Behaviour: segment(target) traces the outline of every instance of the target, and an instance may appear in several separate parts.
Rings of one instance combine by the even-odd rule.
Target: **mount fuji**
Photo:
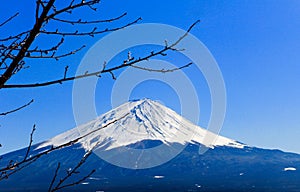
[[[31,147],[30,155],[33,156],[53,147],[59,146],[65,143],[76,140],[75,144],[58,150],[42,157],[21,171],[0,182],[0,191],[47,191],[59,162],[61,167],[57,174],[56,178],[62,178],[73,168],[87,151],[92,150],[94,151],[73,177],[66,181],[71,183],[89,174],[92,169],[97,171],[78,185],[63,189],[63,191],[103,191],[107,192],[124,191],[250,191],[300,191],[300,171],[300,155],[281,151],[256,148],[222,136],[217,135],[195,125],[172,110],[155,101],[148,99],[141,99],[128,102],[100,116],[92,121],[56,136],[44,142],[36,144]],[[25,156],[27,148],[1,155],[0,168],[6,166],[10,160],[21,161]],[[199,154],[199,147],[208,148],[205,154]],[[214,138],[214,142],[210,143],[205,142],[208,136]]]

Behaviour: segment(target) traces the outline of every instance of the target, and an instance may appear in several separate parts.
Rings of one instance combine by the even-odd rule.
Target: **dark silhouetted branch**
[[[30,136],[29,145],[28,145],[26,153],[24,157],[24,160],[26,160],[28,156],[31,149],[32,144],[33,140],[33,135],[36,129],[36,125],[34,123]]]
[[[24,105],[22,105],[22,106],[7,112],[1,113],[0,112],[0,116],[2,116],[15,112],[20,110],[28,106],[32,103],[34,102],[33,98],[32,100]]]
[[[36,21],[34,25],[34,26],[30,32],[28,37],[25,41],[24,44],[21,49],[5,71],[0,77],[0,89],[4,85],[9,78],[13,75],[15,71],[18,67],[19,63],[21,62],[25,55],[27,51],[31,45],[34,41],[40,30],[44,22],[47,15],[55,1],[56,0],[49,0],[47,4],[43,10],[40,17]]]
[[[40,31],[40,33],[50,35],[70,36],[89,36],[94,37],[92,36],[96,35],[109,32],[117,31],[121,29],[123,29],[134,24],[138,23],[142,18],[139,18],[135,20],[122,26],[114,28],[107,28],[103,30],[97,30],[97,27],[93,28],[91,31],[87,32],[80,32],[77,30],[74,32],[60,32],[59,30],[53,31],[48,31],[44,30]]]
[[[86,73],[81,75],[69,77],[51,81],[43,82],[44,83],[23,84],[8,85],[4,85],[3,88],[26,88],[39,87],[51,85],[56,84],[62,84],[63,82],[94,76],[100,77],[101,74],[108,73],[112,74],[116,70],[131,66],[133,66],[138,63],[142,61],[146,61],[155,56],[166,56],[166,52],[169,50],[174,51],[182,51],[176,48],[176,46],[188,35],[191,30],[199,21],[196,21],[196,22],[192,24],[184,34],[176,41],[170,45],[168,45],[166,41],[166,43],[165,47],[155,52],[153,51],[148,55],[144,57],[138,57],[140,58],[136,59],[135,60],[133,56],[132,58],[130,53],[130,60],[132,61],[126,62],[122,64],[115,67],[110,68],[106,69],[106,63],[104,66],[102,70],[94,72],[89,73],[89,72]],[[188,64],[175,69],[151,70],[154,72],[164,72],[162,73],[170,72],[184,68],[189,66],[192,64]],[[113,80],[115,78],[114,74],[113,76]],[[143,69],[142,66],[141,69]]]
[[[4,26],[6,24],[19,15],[19,12],[16,13],[0,24],[0,27]]]
[[[192,62],[189,63],[180,67],[178,67],[170,69],[159,69],[147,68],[134,65],[131,67],[136,68],[142,70],[148,71],[151,72],[159,72],[164,73],[173,72],[181,69],[186,68],[193,64]]]
[[[53,177],[49,187],[48,192],[50,192],[54,184],[54,182],[55,182],[58,175],[58,172],[60,168],[60,162],[59,162],[56,169]]]
[[[126,16],[128,14],[126,13],[123,14],[117,17],[109,19],[103,20],[88,21],[84,21],[81,19],[79,19],[75,21],[67,20],[56,18],[55,17],[52,19],[60,22],[67,23],[72,25],[79,24],[91,24],[106,23],[115,21],[120,19]]]
[[[94,170],[93,170],[88,174],[80,179],[74,182],[67,184],[63,184],[65,183],[67,179],[71,178],[73,174],[79,173],[79,168],[85,163],[87,158],[92,154],[92,150],[98,145],[98,143],[94,145],[92,149],[89,150],[84,154],[82,158],[77,164],[74,168],[67,172],[66,176],[60,179],[56,186],[52,188],[53,187],[49,188],[49,191],[53,192],[59,190],[79,184],[84,181],[89,177],[96,171]],[[57,175],[57,171],[54,176],[56,179]],[[54,180],[55,182],[55,179]]]

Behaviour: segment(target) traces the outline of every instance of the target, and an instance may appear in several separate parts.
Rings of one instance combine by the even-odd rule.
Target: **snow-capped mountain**
[[[277,150],[269,150],[252,147],[224,137],[216,135],[195,125],[168,108],[155,101],[144,99],[128,102],[100,116],[96,119],[83,125],[77,127],[41,143],[32,146],[30,155],[38,154],[52,147],[80,138],[76,144],[56,151],[44,156],[21,171],[0,182],[0,191],[47,191],[59,162],[61,166],[55,177],[62,178],[78,163],[87,150],[91,149],[95,151],[86,161],[75,176],[68,179],[67,184],[76,181],[95,169],[95,173],[79,184],[65,189],[62,191],[103,191],[108,192],[131,191],[214,191],[255,191],[259,192],[270,191],[281,192],[300,191],[300,154],[287,153]],[[0,168],[6,166],[10,160],[21,161],[25,156],[27,149],[26,148],[3,155],[0,162]],[[206,135],[216,138],[214,143],[204,143]],[[208,146],[208,151],[202,155],[198,153],[199,147]],[[176,148],[176,153],[169,153]],[[124,162],[129,166],[122,166]],[[147,162],[154,166],[148,166]],[[173,157],[168,159],[167,155]]]
[[[158,140],[165,144],[174,143],[178,143],[183,145],[189,143],[194,144],[199,143],[211,148],[215,146],[228,146],[232,147],[243,148],[245,145],[224,137],[216,135],[200,127],[195,125],[172,110],[162,105],[158,102],[147,99],[142,99],[129,102],[122,105],[100,116],[96,119],[88,123],[61,134],[38,146],[37,148],[41,148],[50,145],[56,146],[76,138],[94,131],[96,131],[79,141],[86,150],[90,149],[97,143],[104,150],[108,150],[122,146],[126,146],[132,144],[145,140]],[[204,137],[209,134],[215,138],[217,138],[213,144],[208,143],[204,143]],[[119,120],[112,124],[101,130],[101,128],[104,126],[115,120]]]

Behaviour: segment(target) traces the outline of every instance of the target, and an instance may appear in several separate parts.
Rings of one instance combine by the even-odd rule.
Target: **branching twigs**
[[[61,186],[54,190],[51,191],[56,191],[61,189],[73,186],[75,186],[81,183],[87,179],[95,173],[96,171],[94,168],[90,173],[80,179],[79,180],[72,183]]]
[[[36,21],[33,28],[32,29],[29,34],[28,38],[25,40],[24,45],[22,45],[21,49],[13,60],[5,71],[0,78],[0,89],[5,84],[8,79],[12,76],[19,64],[21,62],[25,55],[27,51],[35,39],[39,32],[43,24],[48,13],[53,5],[55,1],[56,0],[49,0],[47,4],[43,10],[40,17]]]
[[[1,44],[0,47],[0,55],[2,55],[0,59],[0,68],[2,72],[0,75],[0,90],[11,77],[22,69],[27,60],[32,59],[53,59],[57,60],[63,57],[66,57],[74,54],[81,50],[86,46],[84,45],[78,49],[63,53],[59,53],[56,51],[60,48],[64,41],[64,36],[89,36],[93,37],[96,35],[112,31],[116,31],[137,23],[142,18],[139,18],[133,21],[115,28],[107,28],[103,30],[98,30],[98,26],[89,31],[81,31],[75,28],[73,32],[66,32],[59,29],[52,31],[46,28],[47,24],[51,21],[54,21],[62,23],[75,25],[107,23],[116,21],[126,16],[127,12],[113,18],[102,20],[85,20],[80,18],[76,20],[63,19],[62,15],[67,14],[72,14],[72,11],[81,8],[86,7],[94,11],[97,9],[94,6],[100,2],[100,0],[92,0],[78,1],[72,0],[65,6],[61,8],[57,8],[55,4],[55,0],[36,0],[35,19],[34,25],[31,29],[18,34],[0,39]],[[30,49],[31,45],[35,42],[39,35],[54,35],[62,36],[61,42],[51,48],[45,49],[41,49],[37,47],[33,49]],[[1,27],[18,15],[19,14],[15,14],[1,24]],[[11,41],[15,41],[14,43],[10,43]]]
[[[24,105],[22,105],[22,106],[17,108],[10,111],[5,112],[1,113],[0,112],[0,116],[2,116],[15,112],[20,110],[28,106],[32,103],[34,102],[33,98],[32,100]]]
[[[50,191],[52,192],[65,188],[73,186],[79,184],[84,181],[89,177],[95,172],[95,169],[93,169],[90,173],[78,180],[74,182],[67,184],[63,184],[65,183],[67,179],[71,178],[73,174],[79,173],[78,170],[86,161],[87,158],[91,155],[93,150],[99,143],[97,142],[93,147],[84,154],[82,158],[78,163],[73,169],[67,171],[67,173],[65,177],[61,178],[55,187],[53,187],[53,185],[57,177],[60,164],[58,164],[58,166],[55,172],[54,176],[52,180],[48,191],[50,192]]]
[[[161,70],[149,69],[145,68],[134,65],[142,61],[146,61],[155,56],[162,55],[162,56],[166,56],[166,52],[169,50],[174,51],[181,51],[178,49],[176,49],[176,45],[178,45],[189,33],[192,29],[199,21],[197,21],[191,25],[186,32],[173,43],[170,46],[166,41],[165,46],[165,47],[155,52],[153,51],[148,55],[144,57],[140,57],[137,59],[131,58],[129,61],[115,67],[110,68],[106,69],[105,67],[98,71],[94,72],[86,73],[81,75],[69,77],[65,77],[61,79],[39,83],[27,84],[4,85],[3,88],[26,88],[39,87],[51,85],[56,84],[62,84],[63,82],[70,81],[77,79],[86,78],[86,77],[95,76],[100,77],[100,74],[108,73],[112,75],[113,79],[115,79],[116,78],[113,73],[116,70],[131,66],[135,66],[137,68],[154,72],[163,72],[163,73],[176,71],[177,70],[182,69],[191,65],[191,63],[188,64],[177,68],[171,69],[159,69]]]
[[[6,167],[0,169],[0,181],[7,178],[13,174],[20,171],[40,158],[52,152],[66,147],[71,146],[77,143],[84,138],[100,130],[104,129],[129,115],[129,112],[121,117],[110,122],[105,125],[94,130],[83,135],[65,143],[57,146],[53,146],[49,149],[35,155],[30,156],[23,160],[19,162],[15,162],[11,161]],[[31,148],[31,144],[33,144],[31,142],[30,145],[29,144],[28,148]]]
[[[77,8],[87,6],[93,10],[96,10],[90,6],[92,6],[99,3],[101,1],[99,0],[82,1],[80,3],[74,4],[74,0],[72,0],[70,4],[68,5],[70,6],[67,6],[59,10],[58,10],[55,8],[53,8],[54,13],[53,13],[49,15],[45,18],[47,22],[50,19],[54,18],[54,17],[63,13],[67,13],[71,14],[72,12],[72,10],[77,9]]]
[[[80,32],[77,30],[74,32],[61,32],[58,30],[54,31],[50,31],[44,30],[40,31],[40,33],[50,35],[59,35],[64,37],[65,36],[89,36],[94,37],[92,36],[96,35],[109,32],[117,31],[121,29],[123,29],[134,24],[138,23],[138,22],[143,19],[141,17],[131,22],[119,27],[113,28],[107,28],[103,30],[97,30],[97,27],[93,28],[91,31],[87,32]]]
[[[53,51],[51,55],[47,55],[43,54],[45,53],[44,51],[40,52],[40,55],[34,55],[28,54],[24,57],[31,58],[46,59],[52,59],[59,60],[61,58],[69,56],[74,54],[80,51],[84,48],[85,48],[85,45],[84,45],[79,48],[64,54],[58,55],[57,56],[55,51]]]

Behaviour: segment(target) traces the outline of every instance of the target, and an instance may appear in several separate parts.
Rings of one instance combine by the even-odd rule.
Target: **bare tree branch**
[[[109,19],[103,20],[86,21],[84,21],[81,19],[76,20],[76,22],[74,19],[74,21],[62,19],[57,18],[53,17],[53,21],[54,20],[61,22],[66,23],[73,25],[78,24],[91,24],[106,23],[115,21],[120,19],[126,16],[127,14],[128,13],[123,13],[123,14],[117,17]]]
[[[36,129],[36,125],[34,123],[30,136],[29,145],[28,145],[26,153],[24,157],[24,160],[26,160],[28,156],[31,149],[32,144],[33,140],[33,135]]]
[[[64,54],[60,55],[56,55],[56,52],[52,52],[52,54],[48,56],[43,54],[46,52],[40,52],[40,55],[36,55],[26,54],[26,56],[24,57],[29,58],[44,59],[52,59],[59,60],[61,58],[69,56],[75,54],[80,51],[87,46],[84,45],[79,48]],[[28,51],[27,53],[29,53]]]
[[[18,53],[9,66],[0,78],[0,89],[5,84],[7,80],[11,77],[18,66],[20,62],[24,57],[31,44],[32,44],[39,32],[42,26],[47,15],[55,1],[56,0],[49,0],[47,4],[43,10],[39,19],[36,21],[34,26],[30,32],[29,36],[26,40],[20,51]]]
[[[152,72],[159,72],[164,73],[173,72],[181,69],[186,68],[193,64],[192,62],[189,63],[180,67],[178,67],[170,69],[159,69],[147,68],[134,65],[132,65],[133,68],[137,68],[138,69],[147,71]]]
[[[4,42],[15,39],[19,39],[17,40],[22,39],[20,38],[24,35],[26,35],[30,33],[30,30],[26,31],[24,31],[16,35],[11,36],[1,39],[0,38],[0,42]]]
[[[121,29],[123,29],[134,24],[139,23],[137,22],[143,19],[141,17],[131,22],[119,27],[113,28],[105,28],[107,29],[97,31],[97,27],[93,28],[91,31],[87,32],[80,32],[77,30],[74,32],[60,32],[59,30],[53,31],[48,31],[44,30],[40,31],[40,33],[49,35],[53,35],[66,36],[89,36],[94,37],[92,36],[96,35],[109,32],[117,31]]]
[[[84,138],[100,130],[104,129],[129,115],[129,113],[128,113],[123,116],[108,123],[94,130],[74,139],[63,144],[57,146],[53,146],[49,149],[35,155],[30,156],[27,158],[19,162],[16,162],[11,160],[8,165],[2,168],[0,168],[0,181],[4,179],[6,179],[13,174],[20,171],[34,162],[43,156],[44,156],[54,151],[70,146],[72,146],[77,143]],[[27,147],[30,148],[31,148],[32,143],[29,143],[31,144]]]
[[[49,187],[48,190],[50,192],[54,184],[54,182],[55,182],[58,175],[58,172],[60,168],[60,162],[59,162],[56,169],[53,177]]]
[[[87,179],[93,174],[97,171],[95,170],[94,168],[91,172],[82,178],[75,182],[61,186],[54,190],[50,190],[53,191],[55,191],[60,190],[64,188],[65,188],[77,185],[81,183]]]
[[[22,106],[7,112],[0,113],[0,116],[2,116],[15,112],[20,110],[28,106],[32,103],[34,102],[33,98],[32,100],[24,105],[22,105]]]
[[[56,0],[49,0],[45,1],[41,0],[36,0],[35,21],[34,26],[29,30],[19,33],[19,34],[0,39],[0,42],[4,42],[0,46],[0,53],[1,57],[0,66],[0,70],[4,70],[0,76],[0,90],[11,77],[22,69],[24,69],[25,63],[25,59],[53,59],[57,60],[63,57],[66,57],[74,54],[81,50],[86,45],[84,45],[78,49],[57,55],[58,48],[63,44],[65,36],[89,36],[93,37],[96,35],[107,32],[116,31],[137,23],[142,18],[139,18],[133,21],[118,27],[112,28],[107,28],[103,30],[97,30],[96,26],[90,31],[81,32],[77,30],[74,32],[65,32],[58,29],[55,31],[50,31],[44,28],[51,21],[56,21],[61,23],[74,24],[72,25],[81,24],[95,24],[112,22],[120,19],[128,15],[126,13],[114,18],[102,20],[84,20],[80,19],[72,21],[58,17],[64,13],[72,14],[72,11],[76,9],[86,7],[92,10],[97,10],[94,6],[100,2],[100,0],[77,1],[71,0],[69,4],[60,9],[57,8],[54,4]],[[33,43],[40,34],[62,36],[61,42],[48,49],[40,49],[37,47],[31,50],[30,48]],[[16,14],[5,21],[1,26],[8,22],[18,15]],[[7,44],[11,41],[14,41],[9,45]]]
[[[178,49],[176,49],[176,45],[177,45],[188,35],[191,30],[199,21],[196,21],[196,22],[192,24],[184,34],[176,41],[170,45],[166,43],[165,47],[155,52],[153,51],[148,55],[144,57],[141,57],[137,59],[131,58],[131,61],[127,62],[124,62],[123,64],[107,69],[105,67],[101,70],[95,72],[87,73],[81,75],[64,78],[40,83],[26,84],[3,85],[2,89],[3,88],[29,88],[46,86],[54,84],[62,84],[63,82],[94,76],[100,77],[100,74],[108,73],[112,74],[115,70],[121,69],[125,67],[134,66],[138,63],[142,61],[146,61],[155,56],[162,55],[162,56],[166,56],[165,52],[169,50],[174,51],[182,51]],[[192,64],[188,64],[175,69],[170,69],[154,70],[151,71],[155,72],[164,72],[162,73],[171,72],[190,66]],[[144,69],[141,66],[140,69]],[[135,67],[138,68],[140,67]]]
[[[0,27],[4,26],[6,24],[19,15],[19,12],[16,13],[0,24]]]
[[[87,158],[92,154],[92,150],[99,144],[97,142],[97,144],[93,146],[93,148],[87,151],[82,158],[74,168],[69,171],[67,171],[67,175],[59,180],[59,181],[55,187],[51,188],[48,189],[50,189],[49,191],[53,192],[58,190],[72,186],[79,184],[83,181],[85,180],[95,172],[95,170],[93,170],[88,174],[82,178],[77,181],[73,182],[69,184],[64,184],[68,178],[69,179],[73,175],[76,173],[80,173],[76,171],[85,163]],[[54,174],[54,177],[57,177],[57,172],[55,176]]]
[[[68,5],[70,6],[67,6],[59,10],[58,11],[55,7],[54,9],[54,13],[51,14],[45,18],[48,22],[49,19],[55,18],[54,17],[63,13],[69,13],[71,14],[74,9],[81,7],[87,6],[91,8],[91,6],[99,3],[101,1],[99,0],[82,1],[81,2],[74,5],[74,0],[72,0],[70,4]],[[94,10],[93,8],[92,10]]]

